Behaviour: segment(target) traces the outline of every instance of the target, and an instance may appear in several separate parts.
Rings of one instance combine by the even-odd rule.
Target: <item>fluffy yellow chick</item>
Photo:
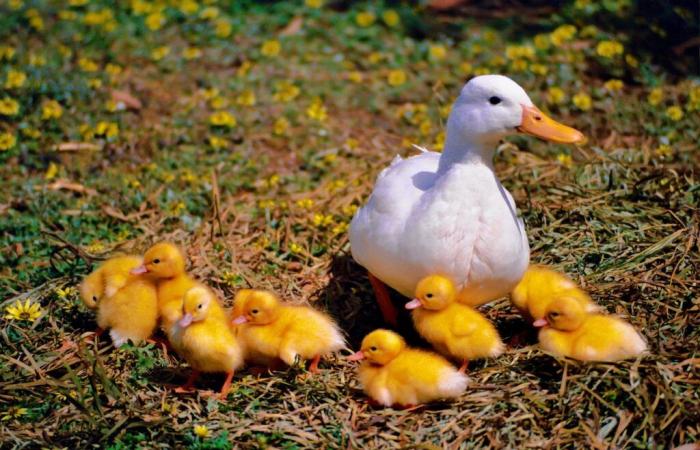
[[[600,309],[592,300],[585,291],[581,289],[570,279],[564,275],[544,266],[536,265],[531,265],[526,272],[522,279],[511,294],[511,301],[528,320],[537,320],[545,317],[545,309],[554,299],[565,296],[578,301],[587,312],[596,312]]]
[[[243,366],[243,354],[242,349],[232,332],[227,318],[211,314],[212,310],[220,308],[218,301],[208,289],[201,286],[197,286],[188,290],[185,294],[181,303],[182,309],[182,316],[178,321],[175,333],[178,344],[176,348],[192,368],[192,372],[185,385],[176,391],[181,392],[190,391],[200,372],[211,373],[226,373],[226,379],[220,391],[220,396],[223,400],[227,396],[235,370]]]
[[[487,357],[496,357],[502,354],[504,350],[504,345],[495,327],[484,317],[474,309],[456,301],[457,297],[457,292],[452,280],[440,275],[432,275],[421,280],[416,287],[415,299],[405,305],[406,309],[412,310],[413,321],[418,332],[442,354],[462,360],[463,364],[459,371],[465,371],[469,360]]]
[[[466,388],[468,380],[466,376],[457,370],[446,360],[437,354],[407,347],[403,338],[394,332],[378,328],[363,339],[360,351],[347,358],[352,361],[365,360],[358,369],[359,380],[366,394],[375,401],[384,406],[398,405],[403,407],[424,403],[443,398],[458,397]]]
[[[88,307],[97,308],[98,335],[108,329],[114,345],[118,347],[130,340],[136,342],[147,340],[152,334],[157,324],[158,312],[156,287],[152,281],[140,276],[130,274],[130,271],[141,264],[141,258],[133,256],[122,256],[113,258],[104,263],[84,280],[80,289],[83,300]]]
[[[158,305],[161,321],[161,325],[166,334],[170,334],[172,328],[182,316],[182,301],[184,293],[198,285],[196,281],[188,275],[185,269],[185,258],[177,246],[168,242],[163,242],[154,245],[145,252],[142,265],[132,270],[131,274],[146,274],[157,282],[158,296]]]
[[[296,357],[306,360],[312,359],[309,370],[314,373],[318,371],[318,365],[320,358],[345,347],[344,339],[339,329],[330,317],[310,307],[283,305],[275,294],[266,291],[245,289],[238,292],[234,300],[234,307],[232,315],[232,322],[236,327],[236,333],[246,349],[248,359],[257,364],[272,366],[276,360],[280,359],[288,365],[294,364]]]
[[[637,357],[647,349],[646,344],[644,340],[631,325],[621,319],[600,314],[592,314],[585,311],[581,303],[571,297],[560,297],[550,303],[545,311],[545,318],[536,320],[533,325],[542,328],[539,333],[539,340],[543,349],[555,354],[585,361],[614,361]]]

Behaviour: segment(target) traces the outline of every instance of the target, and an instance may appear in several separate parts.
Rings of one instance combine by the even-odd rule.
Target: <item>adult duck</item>
[[[386,321],[396,325],[396,312],[385,285],[390,286],[405,296],[411,296],[420,280],[428,275],[440,274],[454,280],[459,292],[458,300],[472,306],[478,306],[507,294],[515,287],[528,267],[529,247],[523,221],[518,217],[512,196],[501,184],[494,172],[493,158],[498,141],[514,133],[525,133],[558,143],[576,143],[584,140],[583,134],[548,117],[535,107],[526,92],[514,81],[502,75],[485,75],[473,78],[464,86],[453,107],[447,122],[445,146],[442,153],[427,152],[405,159],[398,156],[379,174],[373,191],[366,204],[358,210],[350,225],[350,239],[353,258],[367,269],[382,313]]]

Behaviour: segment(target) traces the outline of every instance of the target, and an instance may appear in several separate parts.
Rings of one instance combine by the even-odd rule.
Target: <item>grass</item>
[[[666,448],[698,440],[700,417],[698,379],[700,230],[697,113],[700,97],[697,80],[668,73],[638,49],[625,31],[589,28],[591,10],[571,5],[524,31],[511,21],[492,22],[428,13],[419,7],[397,6],[399,21],[394,25],[389,7],[359,4],[347,9],[282,3],[256,7],[245,2],[193,7],[186,2],[135,2],[116,7],[105,1],[67,6],[49,2],[0,2],[0,101],[0,132],[0,177],[0,309],[28,299],[42,307],[37,321],[0,318],[0,434],[3,447],[39,447],[338,448],[574,448]],[[432,404],[413,411],[371,408],[358,387],[353,365],[340,358],[327,362],[320,376],[311,377],[301,368],[259,376],[241,371],[227,401],[171,394],[170,387],[185,380],[187,365],[151,346],[113,349],[105,339],[94,346],[79,339],[96,325],[73,289],[94,264],[116,252],[140,252],[153,242],[170,239],[186,247],[192,274],[211,285],[229,305],[237,289],[250,286],[275,290],[291,302],[313,304],[332,311],[355,347],[365,333],[382,325],[365,273],[349,256],[346,228],[356,207],[369,195],[375,176],[396,154],[413,155],[412,142],[439,150],[445,114],[466,77],[485,72],[507,73],[524,86],[534,100],[556,118],[587,133],[589,144],[573,149],[517,136],[502,145],[496,159],[497,173],[516,201],[528,228],[533,261],[554,265],[581,283],[608,312],[626,316],[648,339],[651,354],[637,361],[592,365],[552,357],[537,349],[535,337],[497,359],[474,365],[469,390],[455,402]],[[506,298],[483,308],[506,339],[528,328]],[[212,375],[201,380],[201,388],[217,389],[222,379]],[[11,69],[27,77],[21,85],[8,84]],[[405,316],[404,333],[412,335]]]

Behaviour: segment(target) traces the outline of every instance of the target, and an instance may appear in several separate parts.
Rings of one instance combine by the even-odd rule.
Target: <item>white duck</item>
[[[524,274],[529,262],[529,245],[522,220],[518,217],[512,196],[501,184],[494,173],[493,158],[498,141],[517,132],[526,133],[558,143],[574,143],[584,141],[583,133],[552,120],[535,107],[525,91],[511,79],[500,75],[485,75],[473,78],[463,88],[452,109],[447,124],[445,145],[442,153],[427,152],[405,159],[398,156],[379,174],[373,191],[366,205],[358,210],[350,226],[350,240],[354,259],[368,270],[382,313],[388,322],[396,324],[396,311],[382,282],[408,297],[412,296],[418,282],[427,275],[440,274],[454,280],[460,292],[459,300],[474,307],[505,295],[513,289]]]

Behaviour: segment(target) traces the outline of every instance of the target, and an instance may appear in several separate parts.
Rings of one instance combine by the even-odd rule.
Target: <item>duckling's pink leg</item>
[[[175,388],[174,391],[177,393],[186,393],[190,392],[194,390],[194,383],[199,376],[200,372],[196,370],[192,370],[186,382],[183,386]]]
[[[234,375],[234,371],[230,371],[232,372],[227,372],[226,380],[222,386],[219,397],[222,401],[226,399],[231,386],[232,379]]]
[[[465,373],[466,372],[468,368],[469,360],[467,359],[465,359],[459,369],[460,374],[461,373]]]
[[[398,323],[398,314],[396,309],[391,300],[389,292],[385,284],[370,272],[368,272],[369,279],[374,291],[380,310],[385,321],[392,326],[396,327]]]
[[[321,356],[320,355],[316,355],[312,360],[309,366],[309,372],[313,373],[315,374],[320,372],[320,370],[318,367],[318,365],[320,361]]]

